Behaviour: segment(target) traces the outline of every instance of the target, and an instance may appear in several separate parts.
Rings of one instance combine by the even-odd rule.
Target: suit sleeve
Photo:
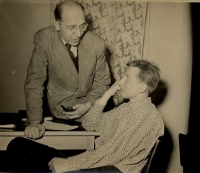
[[[95,103],[88,112],[85,116],[83,120],[82,125],[86,130],[91,131],[98,131],[100,130],[99,121],[101,120],[103,113],[102,113],[105,106],[103,105],[99,105],[96,103]]]
[[[99,47],[95,49],[96,53],[97,59],[95,70],[95,74],[94,79],[92,86],[92,88],[87,95],[87,101],[93,103],[104,94],[104,93],[109,87],[111,83],[110,71],[107,63],[105,57],[105,49],[106,49],[104,41],[100,40],[99,41]]]
[[[40,121],[42,120],[42,115],[43,111],[42,107],[43,103],[42,97],[43,99],[44,82],[46,81],[47,77],[47,72],[48,58],[47,54],[45,50],[45,47],[40,36],[36,33],[34,36],[34,48],[31,59],[30,60],[27,71],[27,75],[24,86],[27,112],[28,123],[29,122],[37,120]]]

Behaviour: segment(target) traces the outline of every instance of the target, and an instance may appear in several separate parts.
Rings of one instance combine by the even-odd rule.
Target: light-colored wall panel
[[[0,112],[17,112],[21,109],[25,109],[24,86],[24,79],[25,81],[27,67],[32,53],[33,47],[33,35],[37,30],[50,24],[50,5],[49,0],[35,1],[12,1],[0,0],[0,19],[1,23],[0,28],[0,88]]]
[[[162,114],[165,122],[166,127],[172,139],[173,149],[168,169],[168,172],[175,173],[182,173],[182,168],[180,164],[179,152],[179,148],[178,133],[187,133],[188,119],[189,115],[190,97],[191,84],[192,54],[192,39],[191,30],[190,9],[190,5],[187,3],[158,3],[150,3],[150,13],[148,45],[148,59],[157,63],[161,70],[161,80],[166,84],[167,93],[165,97],[163,102],[158,107]]]

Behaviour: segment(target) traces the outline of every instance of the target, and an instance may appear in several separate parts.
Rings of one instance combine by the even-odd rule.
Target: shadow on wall
[[[167,87],[164,81],[160,80],[158,84],[156,89],[151,93],[150,93],[149,97],[150,96],[152,100],[152,104],[153,102],[157,108],[164,100],[167,94]]]
[[[149,173],[165,173],[167,172],[167,168],[170,160],[172,149],[173,151],[173,144],[172,140],[171,135],[168,130],[166,126],[165,124],[165,132],[163,136],[161,138],[161,142],[157,150],[152,162]],[[158,84],[157,89],[149,95],[152,99],[152,104],[153,102],[156,106],[157,108],[163,102],[167,94],[167,87],[164,81],[160,81]]]

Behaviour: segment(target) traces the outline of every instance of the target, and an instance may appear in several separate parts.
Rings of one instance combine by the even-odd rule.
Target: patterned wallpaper
[[[99,35],[105,40],[108,51],[107,55],[107,59],[113,75],[113,78],[117,80],[121,78],[123,72],[125,71],[127,62],[134,59],[143,59],[143,52],[145,24],[147,7],[147,2],[129,1],[110,1],[88,0],[75,0],[82,4],[85,10],[86,15],[89,25],[89,29],[92,30]],[[54,13],[55,4],[64,0],[51,0],[51,24],[55,23],[53,11]]]

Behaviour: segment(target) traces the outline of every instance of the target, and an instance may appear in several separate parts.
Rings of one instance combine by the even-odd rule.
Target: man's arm
[[[110,114],[111,111],[105,113],[101,116],[105,116],[109,117],[114,115],[112,114],[119,114],[119,112],[123,111],[127,112],[127,115],[123,115],[124,118],[121,118],[117,125],[113,126],[112,131],[112,135],[99,142],[95,150],[87,151],[81,154],[67,158],[68,159],[60,158],[53,158],[49,163],[50,170],[54,170],[56,172],[62,172],[73,171],[83,169],[88,169],[105,166],[111,165],[120,167],[121,165],[124,168],[122,163],[124,162],[131,166],[134,163],[141,163],[134,167],[135,172],[141,171],[142,167],[146,162],[145,158],[149,155],[148,154],[160,135],[162,135],[163,127],[162,123],[157,124],[157,117],[146,118],[148,115],[148,113],[142,115],[140,113],[133,116],[131,112],[127,111],[126,106],[123,110],[119,110],[122,109],[118,107]],[[140,118],[141,115],[143,118]]]
[[[123,132],[117,131],[116,134],[106,141],[104,143],[102,146],[95,150],[87,151],[81,154],[67,158],[54,158],[48,163],[50,170],[54,170],[56,172],[62,172],[73,171],[83,169],[87,169],[111,165],[115,165],[127,157],[127,156],[132,150],[134,146],[132,146],[133,142],[132,144],[133,139],[129,139],[132,137]],[[140,143],[139,142],[136,141],[136,144]]]
[[[28,122],[29,124],[25,130],[25,135],[30,138],[37,138],[41,137],[44,133],[45,129],[40,123],[42,122],[42,115],[43,111],[42,109],[43,101],[43,97],[44,83],[47,78],[47,71],[46,73],[48,61],[47,58],[47,54],[44,47],[42,40],[37,33],[36,35],[35,33],[34,40],[34,46],[35,46],[27,71],[27,76],[26,78],[24,87],[25,91],[26,107],[27,111],[27,116]]]
[[[96,100],[95,104],[93,106],[85,116],[83,120],[82,125],[86,130],[97,130],[98,132],[98,123],[103,115],[103,110],[105,106],[110,98],[111,97],[120,89],[117,81],[106,91],[100,99]]]

